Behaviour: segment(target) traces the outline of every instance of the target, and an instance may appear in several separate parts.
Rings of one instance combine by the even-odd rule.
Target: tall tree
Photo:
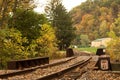
[[[55,18],[55,10],[58,5],[61,4],[61,0],[50,0],[45,8],[46,15],[47,15],[52,24],[52,26],[55,26],[55,20],[54,22]]]
[[[68,12],[67,14],[67,12],[63,5],[61,4],[57,6],[55,12],[56,16],[55,14],[55,23],[54,24],[57,29],[56,30],[56,34],[57,38],[60,42],[58,44],[60,49],[64,49],[70,46],[70,45],[72,41],[75,37],[75,28],[73,28],[72,24],[72,20],[69,14]]]
[[[51,13],[50,14],[52,18],[51,17],[52,21],[51,22],[53,27],[55,28],[56,32],[56,36],[58,41],[58,45],[60,50],[64,49],[70,46],[71,43],[75,36],[75,28],[73,28],[72,24],[72,20],[69,14],[66,10],[65,8],[59,0],[55,0],[51,0],[51,3],[54,1],[54,3],[48,6],[51,6],[51,9],[49,9]]]

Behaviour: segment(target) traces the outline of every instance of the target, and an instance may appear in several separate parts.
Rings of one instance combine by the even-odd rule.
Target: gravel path
[[[90,69],[94,66],[93,65],[91,65],[95,63],[93,62],[92,62],[92,64],[89,64],[87,68],[87,72],[85,73],[79,78],[76,80],[120,80],[120,73],[117,74],[112,72],[113,71],[102,71],[98,70],[99,71],[95,70]],[[93,56],[93,59],[91,61],[98,61],[97,60],[98,57],[97,56]]]
[[[76,80],[120,80],[120,74],[118,74],[112,73],[108,71],[109,72],[103,71],[88,71],[83,75],[82,76],[82,77]]]

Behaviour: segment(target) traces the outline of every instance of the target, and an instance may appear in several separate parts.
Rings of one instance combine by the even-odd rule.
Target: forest
[[[76,44],[80,43],[79,40],[80,42],[81,36],[80,38],[81,34],[84,38],[85,37],[85,35],[88,40],[86,41],[89,41],[94,40],[98,38],[102,38],[109,37],[111,33],[115,33],[117,35],[115,36],[120,36],[119,30],[120,32],[120,26],[119,22],[120,18],[120,0],[86,0],[88,1],[84,2],[80,5],[74,8],[70,11],[70,13],[72,17],[73,22],[73,26],[76,27],[77,31],[77,37],[76,42],[79,42],[77,43]]]
[[[85,47],[90,46],[90,42],[98,38],[110,37],[113,39],[111,44],[110,42],[108,48],[108,52],[113,58],[117,55],[119,55],[120,49],[119,44],[120,40],[119,35],[120,37],[120,4],[120,0],[87,0],[78,6],[74,8],[69,12],[67,12],[67,11],[63,5],[61,0],[49,0],[45,8],[45,14],[40,14],[34,11],[34,9],[36,6],[35,0],[0,0],[0,63],[1,63],[0,67],[6,67],[6,65],[7,61],[14,60],[24,59],[36,57],[48,56],[51,58],[58,58],[56,57],[61,55],[57,52],[62,50],[66,50],[68,48],[72,45],[76,45],[80,47]],[[113,54],[115,51],[115,56],[114,54]]]
[[[75,29],[72,25],[72,19],[69,14],[66,10],[64,6],[62,4],[61,0],[50,0],[47,4],[45,8],[45,14],[41,14],[34,11],[35,6],[36,8],[36,4],[35,0],[0,0],[0,68],[5,68],[7,64],[7,61],[14,60],[25,59],[37,57],[49,56],[51,59],[59,57],[61,55],[57,52],[60,50],[64,50],[68,48],[71,44],[72,41],[75,37]]]
[[[86,0],[86,2],[84,2],[78,6],[74,8],[70,11],[70,15],[72,16],[73,25],[76,29],[76,32],[77,36],[73,43],[78,46],[83,47],[90,46],[90,42],[96,39],[100,38],[104,38],[108,37],[112,38],[112,40],[109,44],[108,42],[107,53],[108,53],[112,56],[111,57],[119,59],[120,57],[120,40],[119,36],[120,38],[120,0]]]

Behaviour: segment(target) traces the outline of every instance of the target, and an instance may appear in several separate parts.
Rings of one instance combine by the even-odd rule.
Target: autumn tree
[[[112,39],[108,45],[107,50],[107,54],[109,54],[112,60],[119,60],[120,62],[120,44],[117,43],[120,43],[120,38],[119,37],[115,37],[117,38]]]
[[[50,50],[57,49],[55,48],[56,46],[55,35],[53,27],[50,26],[47,19],[44,14],[39,14],[35,12],[32,10],[27,10],[27,11],[23,9],[17,9],[16,14],[17,18],[15,20],[15,24],[12,24],[10,20],[9,25],[9,27],[13,27],[14,25],[14,28],[18,29],[22,34],[22,37],[26,37],[28,39],[28,43],[23,44],[23,45],[28,47],[29,57],[33,57],[46,56],[44,55],[48,56],[47,55],[52,54]],[[47,54],[45,53],[49,53],[50,54],[45,55]]]
[[[120,37],[120,22],[119,24],[120,20],[120,14],[117,16],[119,16],[116,20],[115,18],[114,27],[113,25],[113,30],[118,37]]]
[[[107,53],[110,54],[111,58],[115,60],[119,60],[120,62],[120,43],[119,45],[120,41],[120,25],[119,20],[120,22],[120,17],[118,14],[118,18],[115,19],[115,21],[111,26],[109,34],[108,34],[112,39],[107,48]]]
[[[4,29],[0,30],[0,48],[1,46],[0,51],[0,56],[1,62],[4,68],[6,66],[6,62],[10,60],[15,60],[28,58],[29,53],[27,52],[27,48],[24,46],[22,45],[29,42],[28,41],[25,37],[23,39],[22,36],[21,32],[16,29],[12,28],[12,29],[5,28],[7,29]]]
[[[99,35],[102,37],[107,37],[107,32],[109,32],[108,28],[108,24],[105,20],[101,22],[103,23],[100,24],[99,31]]]
[[[54,55],[54,51],[55,52],[57,48],[56,49],[57,44],[56,46],[56,42],[55,29],[54,31],[53,27],[49,26],[51,25],[45,24],[41,26],[40,35],[37,39],[34,40],[37,46],[36,45],[36,49],[38,52],[37,56],[50,56],[50,58],[53,53]]]
[[[0,24],[1,28],[5,28],[3,27],[7,26],[7,23],[9,19],[10,14],[12,14],[13,18],[13,22],[14,22],[15,14],[17,8],[23,8],[27,10],[30,9],[31,9],[35,6],[31,3],[33,3],[33,0],[1,0],[0,3]]]
[[[87,34],[90,40],[93,40],[97,38],[108,37],[107,34],[110,30],[110,27],[114,21],[116,21],[115,19],[119,17],[118,15],[120,11],[119,6],[120,8],[120,0],[113,0],[115,1],[111,0],[86,0],[86,1],[82,3],[78,6],[74,8],[72,8],[74,9],[70,11],[72,17],[73,23],[73,25],[78,29],[76,30],[80,33],[78,34]],[[118,33],[117,29],[118,30],[119,30],[117,27],[115,31],[114,29],[115,33],[119,34]]]
[[[1,45],[0,52],[0,59],[2,60],[1,62],[3,66],[6,66],[7,61],[12,60],[24,59],[33,57],[48,56],[53,54],[56,49],[56,40],[54,31],[53,27],[50,26],[47,20],[47,19],[44,14],[39,14],[33,11],[34,4],[33,6],[32,0],[4,0],[4,1],[2,0],[0,7],[1,12],[0,15],[0,28],[1,26],[0,35],[0,47]],[[46,53],[50,53],[48,54],[46,56]],[[54,51],[51,51],[52,50]]]

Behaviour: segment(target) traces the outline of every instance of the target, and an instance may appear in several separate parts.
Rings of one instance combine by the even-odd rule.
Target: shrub
[[[27,43],[27,39],[26,38],[22,38],[22,34],[17,30],[13,28],[11,29],[4,29],[0,30],[0,45],[1,49],[0,47],[0,53],[2,64],[5,68],[6,64],[6,62],[10,60],[15,60],[20,59],[27,58],[28,54],[27,50],[26,49],[23,45],[25,43]]]
[[[116,38],[114,38],[108,45],[107,49],[107,53],[110,54],[110,57],[115,60],[120,60],[120,43],[119,45],[120,41],[120,38],[118,37]]]

